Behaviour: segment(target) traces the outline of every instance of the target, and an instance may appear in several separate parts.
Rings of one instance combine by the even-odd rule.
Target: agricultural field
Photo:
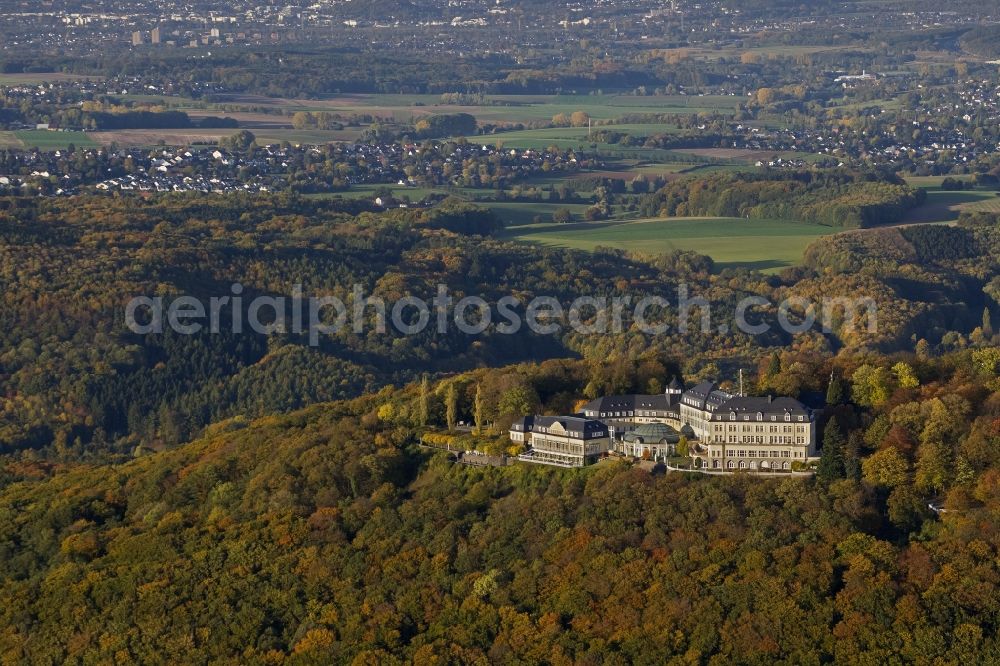
[[[563,148],[581,148],[592,149],[593,145],[589,135],[593,131],[604,129],[630,133],[640,136],[676,132],[676,126],[665,124],[653,124],[645,125],[623,124],[596,127],[592,130],[585,127],[548,128],[500,132],[477,139],[512,148],[531,149],[544,149],[553,145]],[[609,144],[596,144],[599,151],[607,150],[644,151],[645,149],[633,147],[628,148]]]
[[[853,47],[822,45],[792,45],[780,44],[745,48],[681,48],[669,50],[666,55],[673,55],[679,58],[697,60],[718,60],[724,58],[740,57],[746,54],[753,54],[762,61],[766,61],[773,57],[797,57],[820,53],[825,53],[848,50],[857,51],[869,50],[863,47],[851,46]]]
[[[957,220],[962,211],[983,210],[988,210],[990,205],[995,205],[998,199],[995,192],[983,190],[949,191],[937,189],[928,189],[926,203],[921,206],[910,211],[903,221],[907,224],[931,222],[949,222]],[[982,205],[988,208],[977,208]]]
[[[169,145],[187,145],[195,143],[216,143],[221,139],[236,133],[236,129],[211,129],[192,128],[188,129],[145,129],[93,132],[87,135],[100,144],[107,145],[114,143],[124,146],[137,146],[144,147],[155,146],[161,141]],[[286,141],[292,144],[321,144],[329,142],[354,140],[360,136],[360,129],[332,130],[303,130],[262,128],[251,128],[259,144],[276,144]]]
[[[0,149],[19,149],[24,147],[24,145],[13,131],[0,131]]]
[[[288,115],[300,111],[340,113],[344,115],[363,114],[400,121],[410,121],[420,116],[462,112],[472,114],[482,123],[526,123],[547,120],[560,113],[585,112],[596,120],[612,120],[627,113],[648,114],[676,113],[681,114],[711,112],[734,113],[742,100],[734,96],[698,96],[676,95],[646,96],[608,95],[498,95],[488,97],[488,103],[481,105],[462,105],[442,104],[440,95],[352,94],[305,100],[246,95],[231,95],[223,97],[217,108],[231,108],[235,105],[279,109]]]
[[[349,190],[337,192],[305,195],[308,197],[323,198],[366,199],[374,199],[378,192],[388,189],[394,197],[400,200],[420,201],[431,195],[445,195],[449,193],[443,188],[433,188],[411,187],[403,185],[371,184],[353,185]]]
[[[0,85],[8,86],[31,85],[35,85],[43,83],[95,78],[82,75],[71,74],[59,72],[42,72],[40,73],[0,73]]]
[[[968,212],[983,212],[1000,214],[1000,194],[995,193],[993,197],[980,199],[979,201],[967,204],[962,207],[962,210]]]
[[[717,161],[723,161],[730,164],[738,164],[753,165],[758,161],[766,161],[776,158],[780,158],[788,160],[801,160],[807,163],[816,163],[826,156],[796,151],[776,151],[730,148],[691,148],[689,149],[676,149],[672,151],[678,155]]]
[[[771,273],[798,264],[806,247],[816,238],[832,233],[829,227],[779,220],[748,220],[737,218],[673,218],[630,221],[610,221],[563,224],[531,224],[507,228],[506,234],[511,239],[551,246],[588,250],[601,246],[648,253],[661,253],[676,250],[690,250],[712,257],[720,268],[741,266]]]
[[[969,175],[959,175],[955,176],[904,176],[905,182],[912,187],[920,187],[932,190],[939,190],[945,178],[950,178],[964,182],[968,182],[972,181],[973,177]]]
[[[98,145],[89,133],[70,131],[23,130],[3,134],[12,134],[22,147],[29,148],[37,148],[43,150],[60,150],[65,149],[71,144],[77,147],[93,147]],[[0,134],[0,146],[4,140]]]
[[[560,202],[555,203],[539,202],[483,202],[480,204],[488,208],[514,232],[532,225],[535,217],[550,219],[555,212],[561,209],[569,210],[577,218],[581,218],[591,204],[572,204]],[[554,225],[555,226],[576,226],[574,225]],[[552,225],[539,225],[543,227]]]

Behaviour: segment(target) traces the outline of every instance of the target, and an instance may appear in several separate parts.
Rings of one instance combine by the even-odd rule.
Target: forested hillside
[[[977,27],[963,35],[960,41],[962,48],[970,52],[980,56],[993,58],[1000,57],[1000,26],[990,25]]]
[[[574,471],[530,466],[478,469],[460,467],[414,446],[421,432],[443,426],[441,401],[453,381],[460,386],[459,416],[471,415],[470,386],[529,386],[550,407],[588,371],[584,363],[563,361],[461,375],[434,384],[427,425],[421,426],[423,392],[416,386],[254,421],[235,419],[216,425],[200,441],[118,466],[48,468],[39,464],[6,468],[28,479],[0,490],[0,653],[11,663],[134,661],[155,664],[200,660],[246,664],[402,663],[406,661],[597,663],[993,663],[997,661],[1000,499],[1000,351],[986,348],[942,357],[846,358],[812,367],[801,376],[838,378],[823,422],[827,449],[817,479],[664,475],[613,461]],[[786,353],[762,384],[788,389],[799,381],[799,361]],[[620,371],[637,382],[650,370],[632,363]],[[931,499],[947,511],[936,516],[926,508]]]
[[[498,223],[486,212],[462,203],[376,213],[357,202],[276,196],[257,198],[191,196],[140,199],[82,198],[75,201],[10,199],[0,202],[0,269],[4,286],[0,333],[4,352],[0,360],[0,452],[35,450],[54,460],[131,456],[137,447],[160,448],[191,439],[206,424],[236,415],[255,417],[362,393],[419,376],[534,359],[581,356],[594,362],[660,352],[687,358],[687,373],[709,375],[753,363],[779,345],[827,356],[841,349],[910,350],[920,339],[941,352],[990,340],[994,328],[983,328],[984,309],[996,312],[999,290],[990,282],[997,273],[1000,241],[995,223],[971,220],[959,229],[885,230],[834,236],[810,247],[804,266],[770,278],[743,271],[716,271],[709,259],[688,253],[630,255],[614,250],[585,253],[502,242],[489,236]],[[475,293],[494,303],[502,296],[552,296],[567,304],[579,296],[631,297],[661,296],[676,305],[678,284],[712,303],[713,326],[703,334],[696,317],[687,332],[679,331],[676,307],[662,313],[669,330],[660,336],[641,333],[627,317],[621,330],[597,336],[572,333],[502,335],[490,330],[472,339],[453,328],[441,335],[432,326],[419,335],[379,334],[373,324],[356,333],[349,326],[311,346],[305,334],[264,335],[221,333],[135,335],[124,327],[124,305],[137,295],[230,296],[233,283],[241,283],[246,301],[256,295],[289,296],[297,283],[306,295],[335,295],[349,302],[353,284],[390,303],[406,294],[432,299],[440,282],[457,299]],[[789,296],[809,298],[870,297],[879,305],[877,330],[835,317],[829,335],[817,330],[796,336],[783,332],[773,319],[778,302]],[[762,335],[749,335],[731,327],[736,304],[747,296],[762,296],[774,304],[759,313],[776,325]],[[792,308],[793,320],[807,315],[802,308]]]

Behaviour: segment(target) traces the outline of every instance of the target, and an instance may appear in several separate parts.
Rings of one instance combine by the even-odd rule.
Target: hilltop
[[[0,650],[7,659],[32,662],[126,660],[157,663],[209,660],[221,663],[401,663],[406,660],[598,662],[613,655],[623,663],[649,660],[710,663],[712,658],[738,663],[940,659],[944,663],[981,663],[997,657],[997,424],[996,355],[983,354],[920,362],[898,381],[867,364],[853,372],[854,403],[835,410],[847,431],[845,458],[815,479],[691,478],[609,461],[581,471],[532,467],[465,468],[413,446],[422,431],[410,406],[421,396],[416,386],[247,422],[238,418],[215,425],[200,440],[118,466],[72,466],[40,479],[13,483],[0,492],[0,590],[6,601],[0,613]],[[556,362],[457,377],[452,382],[491,384],[516,376],[543,390],[574,366]],[[923,507],[918,492],[947,492],[946,512],[936,516]],[[934,456],[955,460],[927,477]]]

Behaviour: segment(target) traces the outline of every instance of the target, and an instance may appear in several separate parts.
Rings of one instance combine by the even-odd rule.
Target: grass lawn
[[[833,228],[781,220],[748,220],[737,218],[673,218],[632,221],[611,221],[587,223],[523,225],[507,228],[506,235],[512,239],[552,246],[589,250],[602,246],[648,253],[662,253],[679,249],[690,250],[712,257],[720,268],[740,266],[771,272],[800,263],[805,248],[816,238],[833,233]]]
[[[93,147],[98,144],[85,132],[66,132],[41,130],[25,130],[14,132],[15,137],[27,148],[37,147],[42,150],[58,150],[67,148],[70,143],[78,147]]]

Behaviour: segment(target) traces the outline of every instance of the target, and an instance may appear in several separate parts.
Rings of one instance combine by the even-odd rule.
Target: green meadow
[[[613,221],[560,224],[533,224],[511,227],[505,232],[509,238],[544,245],[592,251],[601,246],[646,253],[662,253],[678,250],[689,250],[712,257],[720,268],[740,266],[773,272],[799,263],[806,247],[817,238],[834,232],[829,227],[779,220],[749,220],[737,218],[672,218],[631,221]]]
[[[98,144],[86,133],[73,131],[23,130],[11,133],[22,146],[28,148],[38,148],[44,150],[58,150],[65,149],[71,144],[77,147],[93,147]],[[0,137],[0,144],[4,139]]]

